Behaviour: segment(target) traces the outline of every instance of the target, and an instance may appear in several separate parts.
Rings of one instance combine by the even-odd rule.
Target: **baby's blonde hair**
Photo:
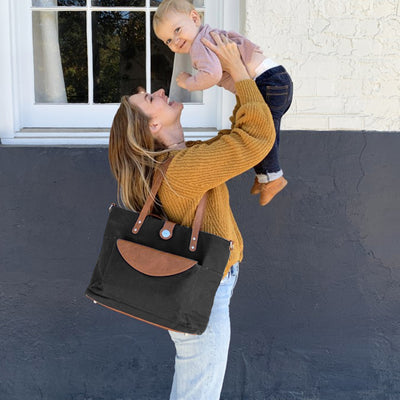
[[[159,25],[167,14],[172,11],[180,13],[189,14],[192,10],[196,10],[191,1],[185,0],[163,0],[158,7],[154,15],[153,20],[153,29],[156,30],[158,25]]]

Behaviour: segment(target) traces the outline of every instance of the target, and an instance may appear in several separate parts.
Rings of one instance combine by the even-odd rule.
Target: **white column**
[[[241,8],[241,3],[245,0],[221,0],[220,22],[223,25],[219,28],[229,31],[229,30],[240,31],[239,17]],[[219,92],[220,97],[218,103],[219,106],[217,124],[217,130],[230,128],[231,124],[229,118],[231,115],[236,102],[235,96],[231,93],[225,90]]]
[[[11,14],[9,1],[2,1],[2,10],[0,14],[0,83],[1,92],[0,99],[0,138],[12,138],[14,135],[14,118],[12,80],[12,54],[11,45],[10,26]]]

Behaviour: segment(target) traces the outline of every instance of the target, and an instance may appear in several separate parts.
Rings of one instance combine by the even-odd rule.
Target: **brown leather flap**
[[[175,275],[185,271],[197,264],[197,261],[161,251],[142,245],[121,239],[117,239],[117,247],[121,255],[130,266],[142,273],[152,276],[158,276],[158,277]]]

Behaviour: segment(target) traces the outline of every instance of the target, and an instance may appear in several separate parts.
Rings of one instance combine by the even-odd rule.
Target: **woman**
[[[149,192],[153,174],[159,163],[168,157],[173,157],[158,194],[164,211],[169,220],[191,227],[197,205],[205,192],[209,191],[202,230],[206,231],[233,241],[234,245],[219,288],[216,294],[208,326],[205,332],[198,336],[169,331],[176,348],[175,371],[170,400],[219,400],[226,367],[230,337],[229,303],[238,275],[238,264],[242,258],[243,241],[229,205],[229,193],[225,182],[249,169],[261,161],[273,146],[275,135],[273,121],[269,110],[255,84],[250,78],[242,62],[236,45],[225,37],[215,35],[215,45],[207,41],[203,42],[218,55],[225,70],[229,72],[235,81],[237,94],[237,104],[231,117],[232,127],[209,141],[185,143],[180,118],[183,107],[182,103],[170,102],[162,89],[152,94],[142,91],[129,97],[125,95],[114,119],[110,135],[109,157],[111,168],[118,182],[122,200],[126,207],[136,210],[141,209]]]

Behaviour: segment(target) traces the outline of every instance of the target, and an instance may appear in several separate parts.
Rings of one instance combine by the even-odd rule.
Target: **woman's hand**
[[[211,43],[210,41],[205,38],[201,39],[202,43],[215,53],[218,57],[221,63],[222,69],[230,74],[235,82],[246,79],[251,79],[244,64],[242,60],[236,43],[232,41],[223,34],[220,35],[214,32],[210,33],[216,44]]]

